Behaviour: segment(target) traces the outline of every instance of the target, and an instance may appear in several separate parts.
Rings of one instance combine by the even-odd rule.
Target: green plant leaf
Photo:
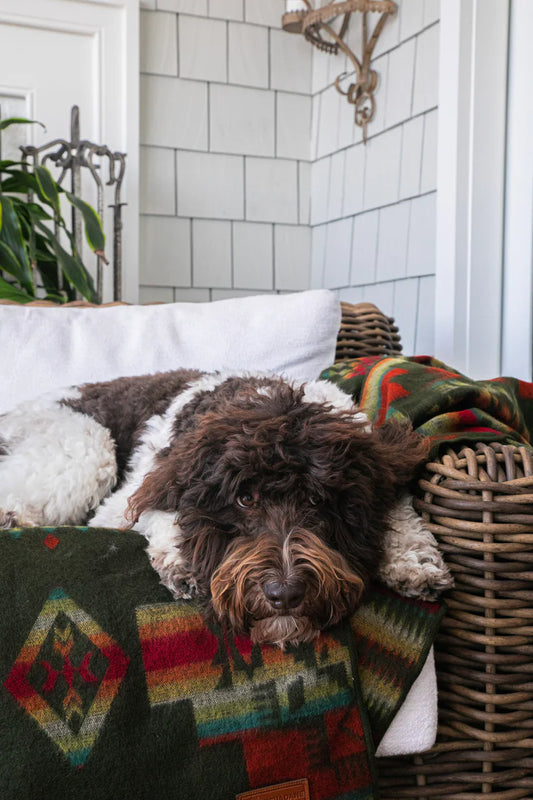
[[[11,197],[11,199],[15,205],[19,213],[24,215],[27,220],[32,222],[41,221],[53,221],[53,217],[45,211],[45,209],[39,204],[20,199],[16,197]]]
[[[42,234],[35,232],[36,256],[38,261],[43,261],[57,263],[57,259],[53,250],[53,246],[49,239]]]
[[[21,303],[26,303],[36,299],[35,296],[28,294],[15,286],[9,283],[0,277],[0,298],[7,299]]]
[[[0,240],[0,269],[16,278],[19,283],[23,283],[23,272],[15,255],[9,246]]]
[[[20,167],[23,165],[23,162],[15,161],[5,159],[7,160],[0,160],[0,171],[6,171],[11,168],[15,166]]]
[[[37,260],[37,268],[44,288],[48,294],[62,295],[62,289],[57,261],[54,256],[54,262]]]
[[[34,174],[38,183],[40,196],[48,202],[54,209],[58,215],[60,215],[59,192],[59,188],[48,169],[41,165],[39,165],[34,168]]]
[[[60,304],[64,304],[66,302],[66,298],[63,295],[54,293],[55,292],[49,292],[48,294],[47,292],[45,299],[52,302]]]
[[[24,289],[31,293],[33,290],[32,278],[30,264],[23,237],[22,228],[13,203],[11,199],[5,196],[0,196],[0,204],[2,207],[2,226],[0,229],[0,239],[12,252],[19,265],[19,274],[17,278]]]
[[[42,222],[37,222],[36,225],[46,236],[53,248],[60,267],[67,278],[80,293],[88,300],[92,302],[98,302],[97,293],[90,275],[77,255],[72,255],[63,248],[58,239]]]
[[[39,121],[22,118],[7,118],[0,121],[0,131],[1,131],[14,124],[38,124],[46,131],[45,125]]]
[[[83,218],[86,237],[88,243],[93,252],[100,257],[108,264],[104,254],[105,242],[105,236],[100,218],[94,208],[80,198],[67,191],[66,192],[67,198],[81,213]]]
[[[35,177],[30,173],[20,170],[13,171],[7,169],[4,173],[10,176],[5,178],[0,182],[0,186],[3,192],[24,194],[26,195],[28,191],[32,191],[36,193],[40,193],[40,187]],[[43,198],[45,202],[50,202]]]

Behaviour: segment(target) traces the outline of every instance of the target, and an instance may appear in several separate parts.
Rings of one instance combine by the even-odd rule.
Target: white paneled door
[[[3,155],[15,156],[18,143],[31,143],[38,146],[55,138],[70,138],[70,108],[76,104],[80,109],[82,138],[108,145],[112,151],[127,152],[126,183],[124,193],[124,255],[123,300],[137,301],[138,283],[138,82],[139,68],[138,21],[138,0],[0,0],[0,109],[2,117],[23,115],[41,121],[46,127],[46,132],[39,127],[9,129],[9,136],[3,139]],[[106,281],[105,299],[109,299],[112,284],[110,274]],[[21,135],[26,137],[26,142],[20,142]]]

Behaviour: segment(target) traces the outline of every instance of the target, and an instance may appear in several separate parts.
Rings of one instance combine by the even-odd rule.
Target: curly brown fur
[[[119,476],[123,473],[129,457],[137,444],[145,424],[153,415],[163,413],[173,398],[182,391],[193,381],[199,378],[202,373],[192,370],[179,370],[165,373],[119,378],[112,381],[86,384],[79,387],[80,397],[63,401],[63,405],[90,416],[110,431],[116,446],[116,453]]]
[[[179,371],[74,387],[62,395],[46,396],[0,417],[0,524],[69,525],[87,522],[97,526],[119,528],[134,527],[148,539],[148,553],[164,584],[178,597],[196,596],[204,601],[207,610],[237,630],[249,633],[255,641],[284,644],[310,640],[322,629],[354,610],[368,581],[378,573],[391,587],[428,596],[448,585],[450,580],[434,543],[415,534],[408,507],[398,514],[398,502],[418,463],[424,459],[427,447],[408,426],[391,420],[374,431],[340,388],[317,380],[298,386],[272,376],[232,376]]]
[[[388,516],[414,470],[426,454],[426,446],[407,425],[391,421],[372,431],[350,411],[338,410],[326,404],[305,400],[305,387],[295,387],[281,380],[230,378],[211,392],[201,393],[176,417],[170,444],[156,456],[155,466],[129,500],[131,519],[135,523],[144,512],[156,510],[175,513],[180,529],[179,551],[184,565],[183,575],[221,618],[258,641],[290,642],[307,640],[354,609],[368,580],[375,575],[380,560]],[[297,604],[276,606],[266,595],[268,585],[273,583],[284,591],[297,584],[303,593]]]

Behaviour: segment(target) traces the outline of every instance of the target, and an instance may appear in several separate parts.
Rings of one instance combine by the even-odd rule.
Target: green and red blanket
[[[137,533],[85,528],[1,530],[0,589],[4,604],[0,616],[0,797],[4,800],[149,800],[233,800],[238,792],[306,778],[312,800],[370,800],[375,797],[373,751],[422,666],[443,612],[439,605],[404,599],[377,587],[370,592],[356,617],[324,633],[316,642],[283,652],[272,646],[259,647],[212,624],[207,626],[194,603],[174,602],[145,557],[145,540]]]
[[[323,372],[321,377],[336,384],[353,398],[374,424],[378,425],[391,418],[405,418],[410,420],[415,430],[431,442],[431,456],[435,458],[443,445],[470,445],[479,441],[499,441],[503,444],[529,445],[533,429],[533,384],[511,378],[475,381],[434,358],[427,356],[405,357],[386,357],[377,356],[363,358],[350,362],[340,362]]]

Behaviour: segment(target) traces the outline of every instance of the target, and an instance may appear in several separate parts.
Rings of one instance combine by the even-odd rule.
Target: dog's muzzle
[[[274,609],[282,611],[289,611],[299,606],[305,597],[306,591],[306,585],[303,581],[297,580],[266,581],[263,587],[263,591],[266,598]]]
[[[284,537],[278,533],[266,532],[255,537],[238,537],[231,544],[211,580],[212,608],[221,621],[230,625],[235,632],[246,633],[257,643],[294,644],[314,639],[321,630],[334,624],[356,609],[363,590],[363,581],[338,551],[331,548],[316,534],[305,529],[292,530]]]

